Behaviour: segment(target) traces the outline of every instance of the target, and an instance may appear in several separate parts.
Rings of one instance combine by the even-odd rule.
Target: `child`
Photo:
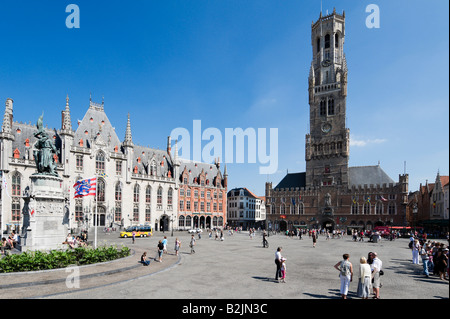
[[[282,257],[281,260],[281,275],[282,275],[281,279],[280,283],[281,282],[285,283],[286,281],[285,282],[286,274],[286,258]]]
[[[145,251],[141,257],[141,262],[144,266],[148,266],[150,264],[150,260],[147,260],[147,254]]]

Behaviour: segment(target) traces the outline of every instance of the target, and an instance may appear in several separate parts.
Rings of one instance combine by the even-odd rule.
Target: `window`
[[[162,187],[159,187],[157,193],[157,205],[161,206],[162,204],[162,195],[163,191]]]
[[[139,196],[140,188],[138,184],[135,184],[133,192],[133,202],[135,203],[139,203]]]
[[[116,202],[115,207],[115,215],[114,213],[115,222],[121,222],[122,220],[122,216],[121,211],[122,213],[121,206],[121,202]]]
[[[388,211],[389,215],[393,215],[395,214],[395,210],[396,210],[395,204],[394,202],[390,202],[388,207]]]
[[[184,202],[185,201],[181,200],[179,202],[179,209],[180,211],[184,211]]]
[[[330,48],[330,35],[328,34],[326,35],[325,36],[325,49]]]
[[[339,36],[336,32],[335,37],[335,48],[339,48]]]
[[[146,205],[145,212],[145,222],[150,222],[151,220],[151,210],[149,205]]]
[[[133,208],[133,222],[139,222],[139,207],[136,203]]]
[[[117,201],[121,201],[122,199],[122,186],[120,182],[117,182],[115,186],[115,200]]]
[[[118,160],[116,162],[116,175],[119,175],[119,177],[122,173],[122,161]]]
[[[76,170],[78,170],[82,171],[83,169],[83,155],[76,155]]]
[[[179,227],[184,227],[185,225],[185,218],[184,216],[180,216],[179,219]]]
[[[326,101],[322,100],[321,102],[320,100],[320,116],[326,116]]]
[[[171,188],[169,188],[168,193],[167,204],[168,206],[172,206],[172,205],[173,189]]]
[[[186,216],[186,220],[185,225],[187,227],[191,227],[191,220],[192,220],[191,216]]]
[[[189,211],[191,210],[191,204],[190,200],[187,200],[186,203],[186,210]]]
[[[12,196],[20,196],[21,194],[21,177],[19,173],[15,173],[12,177]]]
[[[82,200],[78,199],[75,202],[75,221],[83,221],[83,211]]]
[[[299,211],[299,214],[302,215],[304,214],[304,204],[301,202],[300,202],[298,207]]]
[[[97,153],[96,158],[96,173],[104,173],[105,171],[105,160],[104,153],[100,151],[100,152]]]
[[[334,99],[329,99],[328,102],[328,115],[334,115],[335,110],[334,103]]]
[[[370,214],[370,203],[366,202],[365,204],[364,202],[363,210],[363,214],[368,215]]]
[[[375,211],[377,215],[381,215],[383,211],[383,206],[381,202],[377,202],[375,209]]]
[[[103,179],[99,178],[97,180],[97,201],[102,202],[106,201],[105,200],[105,182]]]
[[[155,176],[156,174],[156,162],[153,160],[151,164],[150,171],[150,175]]]
[[[12,221],[20,221],[20,217],[21,213],[20,208],[20,203],[18,199],[14,199],[11,205]]]
[[[351,214],[355,214],[354,215],[358,214],[358,204],[355,202],[354,201],[351,207]]]
[[[149,186],[146,187],[146,191],[145,202],[148,204],[152,203],[151,202],[151,187]]]

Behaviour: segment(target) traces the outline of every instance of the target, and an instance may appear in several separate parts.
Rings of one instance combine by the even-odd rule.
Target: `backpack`
[[[342,260],[340,269],[340,273],[342,276],[346,276],[350,275],[351,271],[350,273],[350,265],[348,261],[343,261]]]

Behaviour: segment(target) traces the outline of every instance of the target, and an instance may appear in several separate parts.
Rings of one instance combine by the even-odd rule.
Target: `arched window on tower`
[[[320,52],[320,38],[317,38],[317,50],[316,48],[317,52]]]
[[[339,36],[337,32],[335,35],[335,48],[339,48]]]
[[[328,34],[326,35],[325,36],[325,49],[330,48],[330,35]]]
[[[334,115],[335,111],[334,102],[334,98],[333,100],[332,98],[328,100],[328,115]]]
[[[320,111],[320,116],[326,116],[326,102],[327,101],[323,100],[321,101],[320,102],[320,108],[319,113]]]

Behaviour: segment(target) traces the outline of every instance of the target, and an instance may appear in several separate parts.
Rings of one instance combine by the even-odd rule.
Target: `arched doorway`
[[[168,215],[162,215],[160,221],[160,231],[168,231],[169,229],[169,219]]]
[[[280,226],[279,230],[282,231],[282,232],[287,230],[287,222],[285,220],[281,220],[279,224],[280,225],[279,228]]]
[[[335,225],[334,221],[330,219],[327,219],[322,222],[322,227],[323,229],[327,229],[330,233],[331,232],[334,230],[335,226]]]
[[[95,225],[93,226],[105,226],[106,216],[106,212],[105,207],[101,206],[97,206],[97,218],[94,217],[94,221]],[[94,213],[95,215],[95,212]]]
[[[207,216],[206,219],[206,228],[211,228],[211,216]]]
[[[203,228],[201,229],[205,228],[205,216],[200,216],[200,221],[199,228]]]

